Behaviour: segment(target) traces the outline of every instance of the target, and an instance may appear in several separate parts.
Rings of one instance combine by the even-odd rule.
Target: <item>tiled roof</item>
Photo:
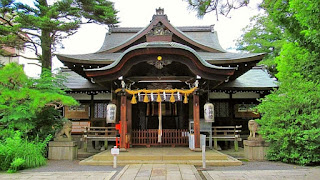
[[[260,67],[254,67],[254,68],[250,70],[235,80],[231,81],[230,81],[219,86],[217,89],[228,89],[249,90],[270,90],[278,87],[277,82],[276,80],[275,80],[271,77],[270,76],[266,70]],[[65,84],[67,87],[73,90],[103,90],[105,89],[97,84],[94,84],[89,81],[76,73],[72,71],[67,69],[68,70],[63,70],[63,74],[67,75],[67,80]]]
[[[65,75],[67,80],[66,81],[64,84],[66,86],[70,89],[73,90],[103,90],[105,89],[97,84],[94,84],[89,81],[89,80],[84,78],[78,74],[74,72],[69,69],[63,69],[62,71],[63,75]]]
[[[122,53],[94,53],[90,54],[86,54],[68,55],[64,55],[62,54],[58,55],[59,59],[66,61],[72,62],[72,61],[81,63],[93,63],[95,60],[97,63],[102,62],[106,62],[106,64],[109,64],[115,61],[120,57],[121,57]],[[234,63],[236,63],[232,61],[242,59],[246,60],[248,58],[256,57],[264,54],[262,53],[233,53],[229,52],[223,53],[198,52],[196,53],[203,59],[207,61],[212,64],[219,64]],[[229,62],[224,62],[227,61]]]
[[[217,32],[211,30],[212,26],[193,26],[195,27],[189,26],[191,27],[188,26],[184,27],[177,27],[176,29],[182,33],[185,36],[199,43],[212,48],[218,50],[222,52],[226,52],[225,51],[221,46],[218,39]],[[112,28],[106,35],[104,42],[101,48],[100,48],[98,52],[103,52],[118,46],[126,42],[134,37],[146,28],[139,28],[141,27],[136,28],[128,27],[115,27],[117,28]]]
[[[267,71],[268,70],[261,68],[263,67],[254,67],[243,75],[232,81],[230,81],[219,86],[217,89],[239,89],[261,90],[277,88],[278,87],[277,82],[274,78],[273,79]]]

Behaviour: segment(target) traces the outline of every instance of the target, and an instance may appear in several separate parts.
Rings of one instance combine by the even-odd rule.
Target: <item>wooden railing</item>
[[[214,148],[217,149],[218,149],[218,146],[217,141],[234,141],[234,145],[235,151],[238,151],[238,141],[242,141],[241,137],[240,139],[240,134],[242,126],[241,125],[239,126],[213,126],[212,129],[213,133],[212,137],[214,141]]]
[[[85,151],[87,151],[87,146],[88,140],[98,140],[105,141],[107,144],[107,141],[116,141],[116,137],[118,136],[118,131],[114,128],[116,127],[86,127],[83,135],[84,147]]]
[[[189,144],[188,139],[188,133],[189,133],[187,129],[163,129],[162,132],[161,143],[158,143],[158,129],[148,129],[144,130],[133,130],[132,133],[132,145],[144,145],[148,147],[152,145],[161,145],[182,146],[186,146]]]

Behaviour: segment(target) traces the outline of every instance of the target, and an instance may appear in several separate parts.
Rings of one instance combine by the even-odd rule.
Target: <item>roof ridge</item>
[[[207,31],[215,32],[213,26],[214,25],[204,25],[202,26],[176,26],[176,28],[183,32],[187,31],[190,32],[209,32]],[[138,32],[145,27],[112,27],[110,30],[111,34],[112,32],[119,33],[125,33],[134,32]]]

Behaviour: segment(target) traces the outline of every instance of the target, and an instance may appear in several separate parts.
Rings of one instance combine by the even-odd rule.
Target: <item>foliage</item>
[[[295,163],[305,165],[320,162],[320,101],[319,103],[320,95],[320,85],[311,81],[307,81],[299,75],[282,82],[278,90],[264,98],[258,107],[258,111],[262,113],[262,118],[258,122],[261,126],[260,131],[266,140],[270,142],[269,152],[267,157],[271,160],[281,161],[289,163]]]
[[[81,24],[88,23],[92,23],[113,24],[117,23],[116,11],[113,6],[113,3],[107,0],[59,0],[55,1],[41,0],[33,0],[34,5],[24,1],[17,2],[14,0],[1,0],[0,3],[0,43],[2,46],[18,48],[22,49],[24,47],[34,50],[37,59],[41,61],[43,68],[51,69],[52,54],[57,44],[59,44],[64,37],[74,34]]]
[[[266,97],[258,107],[259,112],[262,114],[262,118],[258,121],[261,125],[261,132],[265,139],[271,142],[270,149],[267,157],[271,160],[278,160],[291,163],[297,163],[302,165],[315,164],[320,162],[320,89],[320,63],[319,59],[320,47],[320,35],[319,14],[320,2],[317,0],[304,1],[292,0],[265,0],[262,5],[268,14],[267,18],[283,30],[284,43],[279,54],[275,59],[277,66],[278,74],[275,76],[279,79],[280,85],[279,89]]]
[[[54,108],[52,107],[45,107],[42,111],[37,113],[35,118],[31,120],[35,123],[34,128],[30,131],[29,131],[27,135],[29,139],[33,139],[38,138],[41,140],[45,139],[49,134],[54,135],[56,131],[62,127],[63,123],[66,119],[62,117],[62,113]]]
[[[0,69],[0,92],[0,123],[6,126],[6,128],[11,129],[20,130],[24,135],[31,134],[35,136],[39,133],[45,133],[41,135],[46,137],[49,132],[45,132],[50,127],[56,123],[53,119],[57,119],[57,113],[52,111],[64,105],[74,105],[79,104],[71,97],[66,95],[64,91],[61,88],[61,78],[52,77],[50,73],[45,71],[40,79],[29,79],[25,74],[21,66],[12,62]],[[10,131],[4,130],[0,135],[0,139],[10,135]]]
[[[7,172],[12,173],[17,172],[17,170],[22,169],[22,167],[25,162],[25,160],[21,158],[15,158],[11,164],[10,163],[10,167]]]
[[[189,3],[189,7],[197,12],[197,16],[201,18],[202,17],[206,14],[215,11],[216,13],[217,19],[219,14],[223,15],[227,17],[231,10],[236,9],[238,9],[244,6],[247,6],[249,2],[249,0],[237,0],[230,2],[232,1],[224,0],[185,0]]]
[[[319,33],[320,25],[319,20],[320,14],[320,2],[317,0],[299,1],[301,0],[265,0],[262,6],[266,9],[268,13],[270,18],[277,24],[285,28],[286,37],[291,41],[296,42],[300,45],[312,51],[314,50],[319,51],[320,42],[320,31]]]
[[[278,79],[282,82],[286,81],[289,78],[301,77],[302,78],[306,81],[312,81],[318,84],[320,79],[320,70],[319,51],[310,51],[304,47],[299,46],[298,43],[286,43],[282,48],[281,54],[276,58],[277,68],[279,72],[277,75]],[[303,83],[305,82],[300,82]]]
[[[253,53],[266,53],[266,55],[260,63],[267,66],[268,69],[274,76],[277,72],[276,67],[276,62],[275,64],[274,58],[278,56],[283,45],[286,41],[283,34],[283,29],[275,24],[272,20],[265,15],[258,15],[250,18],[250,24],[243,29],[243,34],[237,41],[237,50],[244,50]]]
[[[22,133],[16,130],[13,137],[8,137],[6,140],[0,141],[0,170],[8,170],[8,172],[15,172],[20,169],[38,167],[46,164],[46,159],[44,155],[47,144],[52,137],[50,134],[43,142],[37,140],[33,141],[29,141],[22,138]]]

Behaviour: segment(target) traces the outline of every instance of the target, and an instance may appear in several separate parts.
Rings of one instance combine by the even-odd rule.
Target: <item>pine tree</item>
[[[63,39],[77,32],[77,30],[81,24],[90,23],[94,23],[111,25],[118,22],[116,17],[117,11],[115,10],[112,2],[105,0],[57,0],[50,4],[48,0],[33,0],[33,4],[22,2],[15,2],[15,0],[0,0],[0,38],[1,50],[4,47],[12,47],[20,49],[25,48],[31,49],[35,52],[36,58],[32,58],[40,61],[43,68],[51,69],[53,52],[55,51],[56,47],[61,41]],[[6,56],[3,51],[0,51],[0,55]],[[17,56],[16,54],[12,56]]]

